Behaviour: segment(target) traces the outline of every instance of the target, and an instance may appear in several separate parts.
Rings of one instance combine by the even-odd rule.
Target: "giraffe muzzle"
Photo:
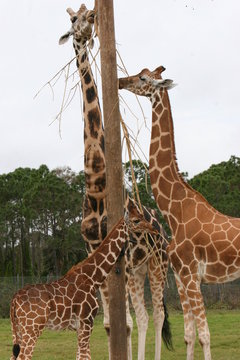
[[[129,84],[130,83],[129,78],[120,78],[119,77],[118,82],[119,89],[123,89],[126,88]]]

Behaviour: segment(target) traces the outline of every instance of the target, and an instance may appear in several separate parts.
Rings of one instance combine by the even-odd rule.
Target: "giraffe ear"
[[[61,45],[67,42],[72,34],[73,34],[71,30],[69,31],[65,34],[60,37],[59,41],[59,45]]]
[[[172,82],[174,81],[169,79],[164,79],[163,82],[162,86],[168,90],[169,90],[175,87],[176,85],[177,87],[177,84]]]
[[[161,73],[166,70],[165,67],[161,66],[157,67],[154,71],[154,73],[155,77],[161,79]]]
[[[178,84],[174,84],[173,81],[173,80],[168,79],[164,79],[162,80],[153,80],[153,82],[152,82],[154,86],[159,87],[165,88],[165,89],[169,90],[176,86]]]
[[[73,9],[69,7],[69,8],[66,9],[66,10],[71,17],[76,16],[76,13],[72,10]]]

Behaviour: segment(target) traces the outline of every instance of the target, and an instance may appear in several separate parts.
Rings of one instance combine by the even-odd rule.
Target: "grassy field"
[[[211,335],[211,346],[213,359],[224,360],[240,360],[240,311],[210,310],[207,314]],[[34,353],[33,359],[50,360],[69,360],[75,359],[76,347],[76,334],[70,331],[56,332],[46,330],[38,340]],[[172,329],[175,352],[169,352],[163,346],[162,357],[165,360],[180,360],[186,358],[185,345],[183,339],[183,318],[181,313],[174,312],[170,312],[170,320]],[[107,349],[107,339],[102,324],[102,316],[99,314],[95,320],[94,329],[91,339],[91,352],[93,360],[108,360]],[[0,360],[6,360],[10,358],[12,345],[11,338],[10,321],[7,319],[0,319]],[[146,355],[145,360],[154,360],[154,331],[152,318],[150,315],[149,327],[147,337]],[[133,344],[133,359],[137,360],[137,334],[136,323],[134,323],[134,328],[132,340]],[[195,360],[203,359],[202,351],[198,342],[196,342],[195,351]]]

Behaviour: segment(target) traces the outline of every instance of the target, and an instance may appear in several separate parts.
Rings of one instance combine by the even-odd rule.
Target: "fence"
[[[240,308],[240,280],[234,280],[236,281],[223,284],[216,284],[212,285],[206,284],[201,284],[202,293],[204,298],[205,306],[208,308],[224,308],[229,309]],[[38,278],[34,277],[0,277],[0,318],[4,318],[9,317],[9,308],[12,296],[19,289],[27,284],[44,283],[56,280],[57,276],[50,276]],[[178,310],[180,310],[181,306],[175,282],[174,277],[171,273],[168,276],[168,280],[165,288],[164,295],[165,301],[168,307]],[[151,293],[148,280],[146,278],[145,287],[145,300],[147,308],[151,308]]]

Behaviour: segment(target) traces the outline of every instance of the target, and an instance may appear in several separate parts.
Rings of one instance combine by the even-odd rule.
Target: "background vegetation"
[[[34,276],[38,277],[53,274],[57,276],[67,271],[71,266],[85,257],[84,243],[81,236],[80,228],[82,213],[82,203],[84,191],[84,177],[83,173],[76,174],[68,168],[58,169],[51,171],[43,164],[39,169],[19,168],[12,173],[0,175],[0,276],[4,277],[13,276]]]
[[[10,300],[14,292],[25,284],[52,280],[62,275],[74,264],[82,260],[86,255],[84,242],[81,235],[82,203],[85,190],[84,172],[76,174],[69,168],[60,168],[50,171],[45,164],[38,169],[20,168],[11,173],[0,175],[0,317],[8,317]],[[240,158],[233,156],[228,161],[212,166],[207,170],[189,180],[187,173],[183,174],[184,178],[189,181],[190,185],[204,195],[209,202],[217,209],[226,214],[233,216],[240,217]],[[133,166],[142,204],[156,209],[156,205],[151,192],[150,180],[146,173],[146,164],[134,160]],[[210,306],[215,301],[221,303],[225,298],[224,292],[225,286],[216,285],[211,296],[207,292],[206,299]],[[171,279],[171,272],[168,281],[171,285],[166,292],[167,300],[177,309],[175,282]],[[127,189],[132,193],[132,177],[130,163],[125,163],[125,180]],[[231,300],[228,307],[236,307],[239,303],[234,296],[230,296]],[[234,291],[239,300],[238,286]]]

